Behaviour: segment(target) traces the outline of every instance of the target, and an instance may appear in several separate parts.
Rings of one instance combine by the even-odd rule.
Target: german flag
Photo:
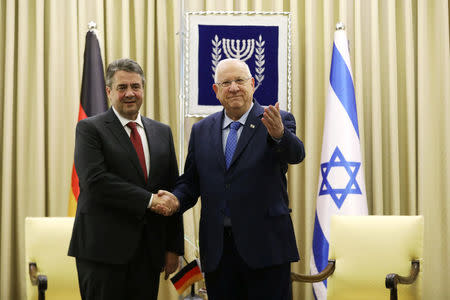
[[[203,279],[203,274],[202,274],[197,260],[193,260],[192,262],[188,264],[179,271],[176,275],[171,278],[171,280],[179,295],[180,295],[190,286],[196,282]]]
[[[81,92],[80,106],[79,108],[78,121],[105,111],[107,110],[107,98],[105,88],[105,83],[102,59],[99,44],[94,27],[89,30],[86,35],[82,81]],[[79,187],[79,179],[73,164],[71,182],[71,189],[69,199],[68,212],[68,216],[75,216],[78,197],[80,192]]]

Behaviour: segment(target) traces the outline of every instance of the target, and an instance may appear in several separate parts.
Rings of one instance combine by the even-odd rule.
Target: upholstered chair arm
[[[417,260],[413,260],[411,263],[411,271],[409,276],[407,277],[401,276],[397,274],[393,273],[391,273],[386,276],[385,283],[386,288],[390,289],[390,300],[396,300],[398,299],[397,290],[397,284],[412,284],[416,279],[419,273],[420,269],[420,262]]]
[[[47,276],[45,275],[38,275],[38,271],[37,264],[34,262],[30,262],[29,265],[29,272],[30,280],[33,286],[37,285],[38,289],[38,300],[45,300],[45,292],[47,289]]]
[[[313,275],[307,275],[299,274],[292,272],[291,273],[291,281],[306,282],[312,283],[316,282],[320,282],[328,278],[334,272],[335,268],[335,260],[329,260],[327,265],[323,271],[317,274]]]

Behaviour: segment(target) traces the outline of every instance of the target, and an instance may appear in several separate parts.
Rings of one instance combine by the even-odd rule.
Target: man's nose
[[[232,81],[229,89],[231,91],[238,91],[239,89],[239,85],[234,81]]]
[[[134,97],[135,95],[133,89],[130,87],[128,87],[125,92],[125,97]]]

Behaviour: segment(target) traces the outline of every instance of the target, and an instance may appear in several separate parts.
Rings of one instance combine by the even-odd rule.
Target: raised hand
[[[279,139],[281,139],[284,133],[284,126],[282,122],[282,119],[280,114],[279,103],[277,102],[274,106],[270,105],[264,109],[263,117],[261,120],[264,125],[267,129],[269,134],[272,138]]]
[[[171,193],[167,191],[163,190],[159,190],[157,194],[153,195],[152,203],[150,209],[155,212],[162,215],[167,216],[169,216],[173,214],[178,210],[179,206],[179,202],[177,198]]]

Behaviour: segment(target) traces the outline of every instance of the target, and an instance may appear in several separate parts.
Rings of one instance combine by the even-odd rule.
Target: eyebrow
[[[141,83],[135,82],[137,83],[131,83],[129,84],[130,86],[134,86],[139,85],[140,87]],[[117,84],[117,86],[127,86],[129,85],[126,83],[119,83],[121,84]]]
[[[234,79],[228,78],[221,81],[221,82],[232,81],[240,79],[245,79],[245,76],[236,76],[238,77],[234,77]]]

